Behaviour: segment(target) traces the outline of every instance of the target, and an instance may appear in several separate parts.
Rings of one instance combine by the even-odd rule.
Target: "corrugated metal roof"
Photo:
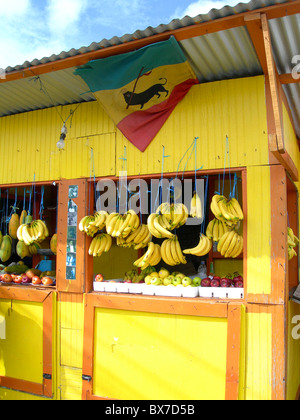
[[[244,26],[182,40],[180,44],[201,83],[226,79],[253,76],[263,73],[250,37],[246,28]],[[75,67],[44,74],[38,78],[34,77],[0,84],[0,116],[53,106],[69,104],[85,101],[91,101],[95,99],[81,78],[73,74]],[[138,30],[132,34],[126,34],[120,38],[116,37],[109,40],[103,39],[100,43],[94,42],[89,46],[62,52],[58,55],[54,55],[13,67],[6,68],[6,73],[22,70],[35,66],[118,45],[174,30],[189,27],[199,23],[206,22],[259,9],[277,4],[291,2],[287,0],[252,0],[248,3],[240,3],[234,7],[226,6],[219,10],[213,9],[207,14],[194,17],[187,16],[182,19],[174,19],[168,24],[162,24],[155,28],[149,27],[142,31]],[[292,57],[300,53],[300,14],[270,20],[270,29],[274,55],[279,73],[292,73]],[[284,89],[290,104],[298,137],[300,137],[300,87],[298,83],[291,85],[285,85]]]

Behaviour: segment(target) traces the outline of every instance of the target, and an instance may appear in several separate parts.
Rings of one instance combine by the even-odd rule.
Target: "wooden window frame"
[[[53,380],[53,365],[52,361],[53,351],[53,312],[54,310],[53,301],[55,293],[48,290],[41,290],[28,286],[0,286],[0,299],[14,300],[28,302],[43,303],[43,381],[41,384],[29,381],[4,376],[0,376],[0,387],[8,388],[12,390],[24,392],[49,398],[53,396],[52,382]]]

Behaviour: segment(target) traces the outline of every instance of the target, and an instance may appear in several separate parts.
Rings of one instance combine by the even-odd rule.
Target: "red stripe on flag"
[[[124,136],[136,146],[143,153],[166,121],[176,106],[184,97],[188,92],[192,86],[199,83],[197,79],[189,79],[175,87],[168,99],[146,110],[137,111],[124,118],[117,126]]]

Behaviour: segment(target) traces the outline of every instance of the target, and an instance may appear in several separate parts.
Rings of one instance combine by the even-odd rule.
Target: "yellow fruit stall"
[[[0,135],[4,156],[0,171],[1,246],[2,274],[0,281],[0,399],[105,400],[178,400],[299,400],[300,368],[299,307],[296,290],[299,284],[298,244],[299,230],[298,192],[299,184],[299,111],[293,101],[300,83],[291,71],[278,73],[283,51],[277,46],[278,36],[285,44],[285,52],[300,41],[292,36],[284,37],[282,32],[291,34],[300,12],[300,1],[276,3],[250,10],[243,4],[237,12],[231,7],[226,17],[217,12],[213,19],[184,21],[176,28],[166,25],[164,31],[114,44],[28,67],[9,69],[0,83]],[[177,69],[161,80],[151,101],[179,98],[149,142],[140,146],[139,140],[153,128],[133,129],[139,135],[131,142],[124,133],[124,123],[117,108],[110,114],[105,101],[110,97],[125,100],[125,119],[130,118],[132,110],[147,114],[147,100],[134,95],[141,83],[147,87],[158,62],[163,68],[169,55],[155,52],[152,69],[120,87],[121,66],[114,68],[113,86],[103,92],[90,81],[91,68],[108,73],[108,62],[161,46],[175,41],[181,51],[180,58],[173,62]],[[188,64],[191,76],[181,80],[171,93],[170,79],[176,74],[183,75]],[[16,155],[33,163],[15,171],[15,163],[7,157]],[[216,64],[218,45],[230,44],[222,56],[226,70]],[[209,72],[202,59],[205,50],[208,64],[218,66]],[[10,102],[7,98],[17,88],[20,99]],[[44,88],[37,91],[35,81]],[[26,97],[26,106],[20,102]]]

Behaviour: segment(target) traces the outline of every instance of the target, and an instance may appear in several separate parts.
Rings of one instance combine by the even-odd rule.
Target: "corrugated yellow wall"
[[[0,136],[2,163],[0,169],[0,183],[9,183],[32,182],[35,174],[36,181],[53,180],[63,178],[70,179],[90,176],[93,170],[91,148],[93,148],[96,176],[117,175],[122,168],[123,162],[120,158],[124,155],[124,145],[127,149],[127,168],[130,175],[161,173],[162,145],[169,156],[165,161],[164,172],[176,172],[180,160],[195,138],[199,136],[198,157],[197,166],[204,169],[223,168],[224,164],[226,138],[228,134],[230,143],[230,166],[264,165],[268,163],[268,144],[264,87],[264,78],[260,76],[205,84],[195,86],[178,106],[146,151],[142,153],[125,139],[97,102],[85,103],[78,105],[58,107],[0,118]],[[65,150],[59,151],[56,146],[64,120],[69,116],[71,110],[75,111],[72,118],[67,121],[68,131]],[[194,170],[194,157],[189,162],[185,170]],[[185,161],[183,161],[180,170],[184,169]]]
[[[84,311],[84,307],[82,303],[73,302],[72,295],[69,299],[61,301],[58,306],[59,320],[59,328],[58,333],[59,337],[58,342],[59,343],[58,350],[58,385],[60,392],[59,399],[64,400],[81,400],[82,390],[82,368],[83,346]]]
[[[287,400],[295,400],[298,391],[300,386],[300,323],[300,307],[298,303],[290,301],[288,305],[288,339],[287,372]]]
[[[165,172],[176,172],[179,162],[195,137],[199,137],[197,153],[198,157],[197,166],[205,169],[224,168],[224,162],[226,139],[226,135],[229,135],[230,153],[230,165],[234,167],[239,166],[260,165],[268,163],[268,143],[264,83],[264,77],[255,77],[210,83],[194,86],[186,97],[181,101],[149,147],[142,153],[136,148],[118,131],[117,136],[117,156],[123,155],[124,145],[127,149],[129,175],[159,173],[161,169],[161,162],[163,150],[162,146],[165,146],[165,154],[171,156],[165,160],[164,167]],[[186,170],[195,170],[194,155],[187,165]],[[181,165],[180,170],[184,170],[185,162],[190,153],[188,153]],[[121,170],[121,162],[117,160],[117,171]]]
[[[272,397],[272,315],[267,313],[247,313],[246,318],[246,347],[245,358],[246,362],[245,377],[245,387],[244,392],[245,400],[270,400]]]
[[[270,185],[270,170],[268,166],[253,166],[247,168],[247,260],[247,292],[255,294],[271,294],[271,208]]]

